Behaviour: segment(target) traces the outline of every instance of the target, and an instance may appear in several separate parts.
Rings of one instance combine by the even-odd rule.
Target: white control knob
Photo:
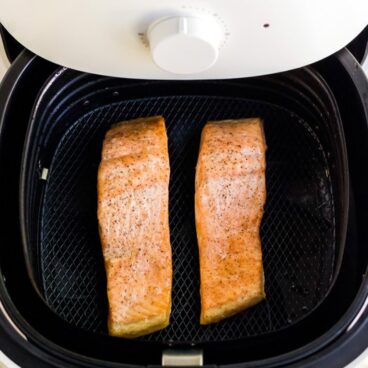
[[[157,66],[172,73],[179,74],[192,74],[201,72],[211,67],[217,60],[219,51],[219,47],[223,37],[221,29],[216,20],[196,17],[178,16],[161,19],[151,24],[147,31],[147,35],[153,59]]]

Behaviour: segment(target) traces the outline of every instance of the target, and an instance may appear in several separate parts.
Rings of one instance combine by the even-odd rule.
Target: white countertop
[[[5,54],[4,48],[0,38],[0,82],[9,65],[9,62]]]

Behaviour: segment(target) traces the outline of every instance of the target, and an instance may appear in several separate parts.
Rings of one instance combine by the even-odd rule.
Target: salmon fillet
[[[260,226],[266,197],[265,174],[265,156],[266,146],[262,121],[257,118],[238,120],[227,120],[207,123],[202,132],[200,150],[196,172],[195,195],[195,206],[196,226],[199,250],[201,307],[200,324],[206,324],[216,322],[233,315],[259,302],[265,297],[260,234]]]
[[[107,278],[107,291],[109,304],[108,329],[110,335],[131,338],[154,332],[167,326],[169,322],[171,308],[172,264],[168,217],[168,191],[170,171],[167,140],[164,119],[158,116],[127,121],[116,124],[107,132],[103,143],[102,158],[98,173],[98,212],[99,230]]]

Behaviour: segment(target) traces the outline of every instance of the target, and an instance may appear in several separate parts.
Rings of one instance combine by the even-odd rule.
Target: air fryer
[[[22,367],[68,367],[185,366],[298,367],[344,366],[368,346],[367,284],[366,273],[368,262],[366,219],[368,208],[366,168],[368,164],[368,82],[360,65],[366,49],[366,30],[356,37],[367,23],[361,9],[329,4],[340,9],[326,23],[317,40],[312,35],[320,25],[322,8],[315,8],[318,14],[313,25],[303,15],[300,27],[286,14],[301,15],[301,10],[289,10],[281,16],[272,5],[264,15],[265,4],[248,4],[254,15],[244,15],[245,20],[256,19],[257,26],[252,43],[247,24],[242,25],[239,18],[218,0],[211,5],[180,4],[176,13],[167,9],[178,4],[154,4],[160,11],[143,13],[142,4],[132,5],[129,12],[123,5],[111,2],[111,9],[125,8],[126,25],[119,62],[108,60],[118,49],[114,35],[97,60],[89,60],[94,48],[101,53],[101,43],[118,19],[107,23],[106,13],[101,14],[101,38],[82,46],[79,54],[75,45],[88,36],[82,25],[96,20],[97,10],[109,8],[96,2],[82,14],[67,6],[45,18],[52,5],[39,1],[32,2],[34,17],[25,17],[29,4],[21,0],[6,4],[3,35],[10,56],[17,55],[0,87],[1,248],[0,269],[1,326],[0,344],[4,353]],[[104,133],[117,121],[159,114],[165,116],[168,133],[171,171],[170,186],[170,226],[173,257],[173,304],[170,326],[164,330],[132,340],[108,336],[106,284],[96,218],[96,178]],[[268,147],[266,179],[268,194],[261,231],[267,299],[260,304],[224,321],[208,326],[199,326],[199,271],[193,205],[195,167],[201,130],[206,121],[259,115],[264,121]],[[185,49],[191,56],[197,41],[202,45],[198,55],[202,64],[191,58],[182,62],[169,54]],[[60,31],[60,15],[70,16],[64,25],[81,20],[73,41],[73,30]],[[292,47],[298,39],[305,46],[298,57],[280,52],[280,47]],[[330,39],[345,16],[341,10],[355,16],[355,21],[341,26],[340,37]],[[281,41],[279,33],[296,26],[294,36]],[[226,61],[225,56],[247,55],[247,62]],[[273,51],[275,58],[262,61],[262,56]],[[190,40],[181,37],[181,26],[187,30]],[[37,37],[29,32],[42,19],[37,28]],[[140,13],[139,28],[134,28],[134,20]],[[336,51],[352,41],[349,47],[360,61],[346,48]],[[277,23],[285,19],[285,29]],[[27,48],[21,47],[10,34]],[[261,44],[267,51],[258,51]],[[15,19],[23,20],[15,26]]]

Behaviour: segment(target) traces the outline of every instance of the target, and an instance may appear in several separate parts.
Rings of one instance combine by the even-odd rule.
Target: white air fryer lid
[[[55,63],[78,70],[110,76],[152,79],[213,79],[255,76],[284,71],[304,66],[322,59],[344,47],[358,35],[368,23],[368,0],[127,0],[0,0],[0,22],[20,43],[35,53]]]

